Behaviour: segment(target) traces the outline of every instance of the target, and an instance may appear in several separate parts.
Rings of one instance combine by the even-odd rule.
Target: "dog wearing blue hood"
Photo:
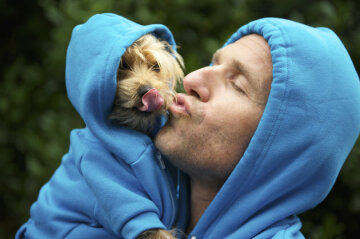
[[[177,52],[173,51],[170,45],[165,41],[160,41],[151,34],[146,34],[132,44],[123,55],[118,70],[116,98],[110,118],[115,124],[124,125],[147,134],[153,130],[157,119],[161,115],[166,115],[166,110],[173,101],[176,83],[183,78],[183,62],[182,58]]]
[[[37,200],[31,207],[29,220],[17,231],[16,238],[173,238],[169,231],[175,223],[178,204],[174,170],[169,170],[154,146],[151,137],[163,122],[167,109],[174,99],[176,85],[183,76],[183,60],[177,52],[171,32],[164,25],[158,24],[143,26],[115,14],[106,13],[93,16],[85,23],[74,28],[67,52],[66,63],[66,82],[68,97],[85,122],[86,128],[76,129],[71,132],[69,153],[65,154],[60,165],[51,178],[41,189]]]

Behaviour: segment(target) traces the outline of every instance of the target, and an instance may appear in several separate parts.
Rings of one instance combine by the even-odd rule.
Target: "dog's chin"
[[[118,108],[111,113],[110,118],[112,123],[116,125],[128,127],[146,134],[148,134],[152,132],[156,125],[159,116],[167,114],[165,108],[161,107],[159,110],[150,112],[141,111],[134,107],[132,108]]]

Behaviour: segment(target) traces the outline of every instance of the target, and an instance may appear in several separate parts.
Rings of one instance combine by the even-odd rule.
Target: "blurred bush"
[[[114,12],[142,24],[161,23],[166,25],[171,29],[180,48],[179,52],[184,56],[187,72],[209,64],[212,55],[238,27],[258,18],[270,16],[287,18],[315,26],[324,26],[332,28],[340,37],[348,49],[358,71],[360,66],[360,2],[356,0],[334,1],[286,0],[266,1],[254,0],[209,0],[205,1],[183,0],[172,1],[168,0],[101,0],[36,0],[32,1],[0,0],[0,6],[3,35],[0,46],[1,52],[0,112],[1,116],[0,127],[0,196],[0,238],[12,238],[19,226],[27,220],[31,203],[35,201],[40,188],[49,178],[59,164],[62,156],[68,150],[70,129],[83,127],[83,123],[67,99],[64,81],[66,47],[69,41],[72,28],[76,25],[85,21],[93,14],[103,12]],[[356,238],[360,233],[360,156],[360,140],[346,162],[337,182],[329,197],[319,206],[301,216],[304,224],[302,232],[308,237],[317,239],[330,238]]]

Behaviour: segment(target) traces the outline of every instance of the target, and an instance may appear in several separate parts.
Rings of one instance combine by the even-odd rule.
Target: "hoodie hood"
[[[207,209],[190,235],[194,235],[198,238],[304,238],[300,232],[301,224],[296,215],[316,206],[327,196],[333,185],[345,160],[352,148],[360,132],[360,87],[359,78],[352,62],[344,46],[334,32],[326,28],[315,28],[288,20],[273,18],[264,18],[250,23],[242,27],[229,38],[225,46],[246,35],[254,33],[261,35],[266,39],[271,49],[273,72],[272,86],[266,107],[257,129],[247,149],[232,173]]]
[[[161,39],[166,41],[175,48],[175,43],[172,34],[166,26],[158,24],[144,26],[131,21],[115,14],[107,13],[94,15],[86,23],[76,26],[73,31],[67,52],[66,65],[66,84],[68,96],[72,104],[85,122],[86,126],[90,133],[100,140],[105,148],[126,160],[129,164],[137,160],[144,150],[144,147],[134,147],[132,150],[128,150],[128,145],[147,145],[151,144],[150,138],[138,132],[122,127],[114,127],[108,120],[115,97],[117,84],[116,77],[121,56],[130,45],[139,38],[144,35],[150,33]]]

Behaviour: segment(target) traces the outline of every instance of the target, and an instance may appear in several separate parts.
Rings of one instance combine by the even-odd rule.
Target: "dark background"
[[[315,26],[323,26],[331,28],[338,34],[349,51],[358,72],[360,65],[360,0],[330,1],[278,0],[273,1],[255,0],[144,0],[140,1],[132,0],[38,0],[30,1],[0,0],[1,21],[0,68],[1,73],[0,94],[0,238],[13,238],[18,227],[27,220],[31,203],[35,201],[40,188],[50,177],[60,162],[62,155],[68,151],[70,129],[83,127],[83,123],[71,105],[66,96],[64,75],[66,50],[72,28],[76,25],[85,21],[94,13],[109,12],[117,13],[141,24],[163,23],[171,29],[180,48],[179,51],[184,57],[187,72],[209,64],[212,55],[217,48],[221,47],[228,37],[241,26],[252,20],[267,16],[287,18]],[[347,160],[334,188],[326,200],[315,209],[300,216],[304,224],[302,231],[307,238],[359,238],[360,228],[360,140],[357,144]]]

